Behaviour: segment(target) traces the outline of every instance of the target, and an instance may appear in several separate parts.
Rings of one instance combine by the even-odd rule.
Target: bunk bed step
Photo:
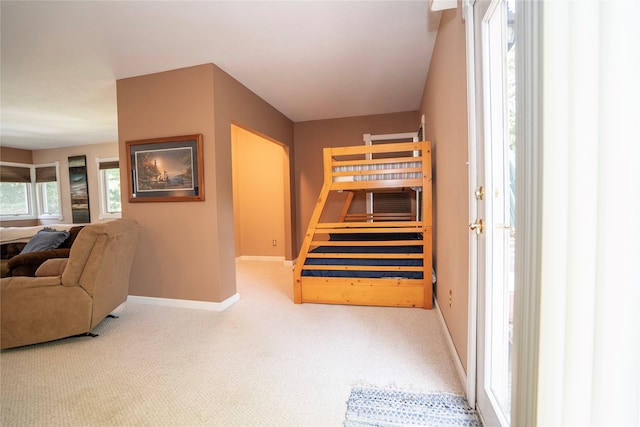
[[[422,266],[388,266],[366,265],[345,265],[335,264],[333,265],[308,265],[302,270],[318,270],[341,271],[368,271],[407,272],[411,271],[416,272],[421,272],[424,270]]]
[[[368,222],[376,220],[381,221],[415,221],[415,215],[408,213],[364,213],[360,214],[347,214],[343,217],[345,222]]]
[[[420,253],[352,253],[318,253],[310,252],[306,258],[328,258],[330,259],[335,258],[364,259],[405,259],[409,258],[422,259],[424,254]]]
[[[321,240],[313,240],[310,245],[311,247],[322,246],[347,247],[352,246],[419,246],[423,244],[421,240],[379,240],[375,241],[349,240],[337,240],[333,241]]]
[[[316,227],[316,232],[334,232],[332,231],[320,231],[323,230],[343,230],[348,233],[353,233],[355,228],[359,228],[363,232],[399,232],[399,229],[408,229],[408,232],[414,232],[423,225],[423,221],[386,221],[377,223],[364,221],[362,222],[318,223]]]
[[[416,284],[417,280],[406,281],[399,281],[388,280],[378,283],[372,280],[360,281],[352,279],[343,282],[336,278],[330,281],[319,278],[313,281],[308,278],[304,282],[302,294],[302,302],[336,304],[361,305],[395,306],[400,307],[425,307],[423,284]]]
[[[415,187],[419,187],[423,185],[423,179],[419,178],[414,179],[395,179],[383,180],[361,181],[347,181],[339,182],[337,181],[333,183],[332,189],[337,191],[344,190],[359,190],[372,189],[395,188]]]

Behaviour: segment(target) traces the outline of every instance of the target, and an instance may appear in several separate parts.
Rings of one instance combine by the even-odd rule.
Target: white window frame
[[[384,134],[363,134],[363,140],[365,145],[370,146],[379,143],[400,142],[398,141],[410,140],[414,142],[418,142],[420,133],[424,136],[425,116],[422,114],[421,121],[421,125],[419,131],[415,132]],[[373,208],[374,204],[373,202],[374,194],[370,191],[366,196],[366,210],[367,214],[373,214]],[[420,204],[416,203],[416,218],[421,218]],[[372,155],[370,154],[366,154],[367,160],[372,160]],[[414,157],[418,155],[418,151],[413,152]],[[419,196],[416,192],[416,202],[419,197]]]
[[[107,212],[107,199],[106,182],[105,177],[103,172],[100,168],[100,164],[108,162],[119,161],[119,157],[110,157],[106,158],[95,158],[99,185],[99,200],[100,210],[99,219],[114,219],[122,217],[122,213],[113,213]],[[122,193],[121,196],[122,199]]]
[[[37,218],[34,212],[34,203],[33,190],[32,186],[28,183],[21,183],[25,185],[27,194],[27,207],[28,213],[24,214],[14,213],[16,214],[4,214],[0,215],[0,221],[4,222],[7,221],[17,221],[24,220],[37,219]]]
[[[34,165],[32,167],[31,178],[32,180],[33,192],[36,202],[36,210],[38,219],[51,220],[57,220],[62,221],[63,219],[61,194],[60,177],[59,161],[54,161],[56,162]],[[60,212],[55,214],[44,213],[44,201],[41,186],[39,186],[35,179],[35,169],[39,167],[48,167],[50,166],[54,166],[56,170],[56,183],[58,190],[58,205],[60,208]]]
[[[1,164],[3,165],[16,167],[29,168],[30,172],[31,183],[25,183],[27,191],[27,206],[28,214],[22,214],[0,215],[0,220],[4,222],[7,221],[15,221],[37,219],[34,185],[33,185],[35,178],[35,170],[34,165],[19,163],[2,161]]]

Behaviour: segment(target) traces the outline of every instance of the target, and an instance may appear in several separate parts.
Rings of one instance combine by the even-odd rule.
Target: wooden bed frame
[[[324,182],[308,227],[294,270],[294,303],[318,303],[432,308],[432,193],[431,142],[419,142],[397,143],[331,148],[324,148]],[[360,192],[371,193],[414,191],[417,197],[413,212],[350,212],[354,195]],[[401,278],[315,277],[302,274],[306,270],[331,270],[334,276],[342,271],[349,274],[368,271],[379,271],[404,273],[421,272],[423,278]],[[332,192],[346,193],[346,200],[341,212],[334,222],[325,222],[323,213]],[[398,258],[407,259],[422,259],[422,266],[370,266],[359,260],[389,260]],[[378,246],[378,253],[313,253],[314,248],[345,248],[351,246],[367,247]],[[379,253],[379,247],[422,245],[422,253]],[[369,236],[417,235],[419,240],[365,240],[359,237],[365,234]],[[330,265],[305,265],[308,259],[322,258]],[[349,259],[350,265],[330,264],[345,258]],[[347,237],[334,240],[328,239],[330,235]]]

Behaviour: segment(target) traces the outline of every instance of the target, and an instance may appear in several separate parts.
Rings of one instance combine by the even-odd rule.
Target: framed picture
[[[129,179],[129,202],[161,202],[204,201],[202,142],[202,134],[189,135],[132,141],[126,141],[127,159],[127,168],[130,172]]]
[[[71,199],[72,221],[75,224],[81,224],[90,223],[89,195],[88,188],[86,155],[80,155],[78,156],[72,156],[68,157],[69,173]]]

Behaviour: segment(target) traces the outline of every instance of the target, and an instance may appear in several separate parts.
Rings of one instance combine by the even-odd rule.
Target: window
[[[29,185],[24,183],[2,182],[0,185],[0,215],[4,217],[14,216],[16,217],[23,216],[30,217],[31,213]]]
[[[0,218],[5,221],[40,218],[61,220],[60,187],[58,181],[58,162],[44,165],[32,165],[4,162],[0,164]]]
[[[38,218],[55,219],[62,219],[61,214],[60,189],[58,179],[58,163],[51,165],[40,165],[35,167],[36,189],[38,212]]]
[[[110,158],[108,159],[96,159],[99,177],[100,201],[100,218],[121,218],[121,205],[120,174],[118,158]]]
[[[1,163],[0,167],[0,215],[3,220],[20,219],[27,219],[34,218],[31,187],[31,165],[26,165],[11,163]]]

